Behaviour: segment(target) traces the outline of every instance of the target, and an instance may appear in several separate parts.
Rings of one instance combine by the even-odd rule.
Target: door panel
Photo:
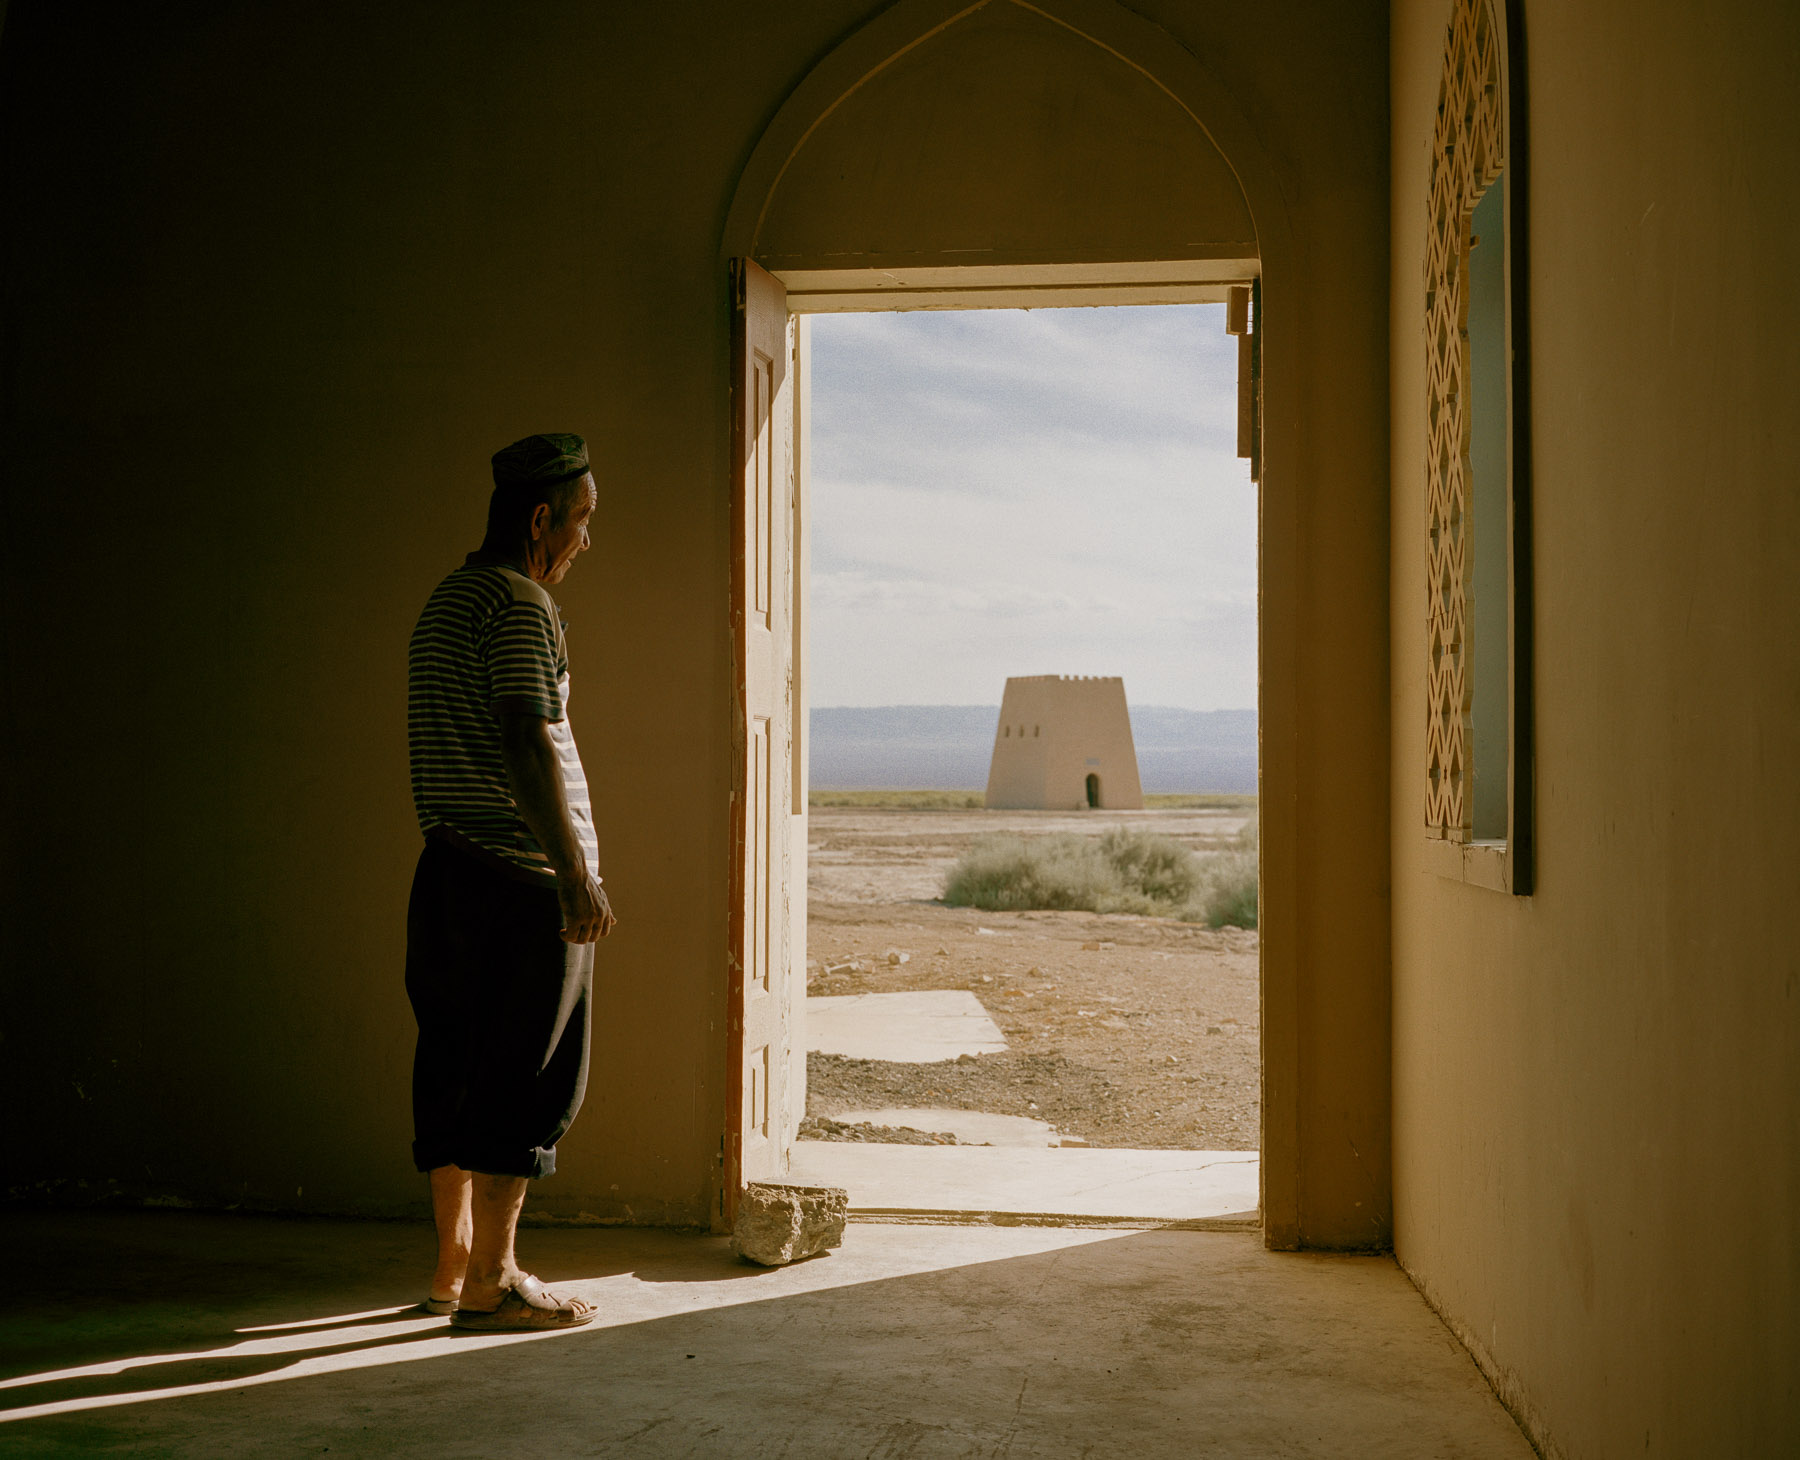
[[[788,955],[791,970],[788,992],[790,1059],[783,1093],[785,1105],[784,1140],[794,1142],[806,1105],[806,1004],[808,845],[808,736],[807,611],[810,556],[808,541],[808,483],[810,468],[810,319],[796,314],[790,339],[789,393],[793,406],[783,419],[791,425],[790,471],[792,483],[792,511],[789,518],[789,649],[791,733],[789,759],[790,833]]]
[[[784,1177],[796,1115],[789,1107],[793,1060],[792,854],[793,641],[791,632],[795,503],[792,442],[792,325],[781,285],[754,263],[739,260],[733,268],[733,575],[731,605],[734,658],[736,774],[733,790],[733,892],[731,908],[727,1130],[722,1219],[730,1222],[743,1182]]]

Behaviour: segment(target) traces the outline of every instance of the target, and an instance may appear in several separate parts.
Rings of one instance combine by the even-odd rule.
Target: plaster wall
[[[402,914],[417,841],[405,778],[404,644],[424,595],[478,538],[493,447],[528,430],[578,429],[593,443],[603,495],[595,546],[557,594],[569,619],[576,725],[621,926],[603,950],[589,1103],[533,1204],[624,1221],[703,1222],[712,1205],[722,1127],[730,725],[727,295],[728,219],[760,137],[825,59],[881,14],[910,23],[931,6],[849,2],[600,7],[570,1],[517,10],[423,5],[127,8],[15,3],[0,48],[4,277],[4,893],[6,1184],[18,1196],[135,1196],[362,1213],[421,1209],[422,1185],[406,1164],[411,1023],[401,990]],[[959,192],[931,172],[868,175],[859,186],[917,224],[904,247],[955,264],[972,238],[1056,259],[1182,255],[1237,242],[1252,215],[1269,279],[1270,472],[1293,486],[1265,518],[1264,541],[1282,562],[1265,644],[1266,853],[1306,898],[1269,915],[1282,1127],[1278,1241],[1361,1246],[1387,1237],[1386,614],[1386,12],[1379,6],[1060,2],[1033,11],[998,0],[1016,24],[1021,63],[984,71],[990,126],[1075,79],[1084,89],[1050,131],[944,134],[911,122],[920,149],[983,160]],[[1221,190],[1222,165],[1186,136],[1142,150],[1156,86],[1113,50],[1068,47],[1068,15],[1141,40],[1224,98],[1241,199]],[[818,241],[876,256],[883,238],[842,228],[845,195],[802,167],[778,214],[798,254]],[[968,70],[948,62],[939,81],[902,78],[955,118]],[[1105,237],[1085,191],[1127,176]],[[890,112],[843,115],[871,147]],[[1012,174],[1070,185],[1007,191]],[[861,156],[855,130],[829,144]]]
[[[1048,708],[1041,678],[1008,678],[996,730],[984,803],[989,809],[1046,807],[1046,771],[1050,744],[1043,738],[1043,724]]]
[[[871,74],[807,136],[761,205],[755,229],[755,252],[771,269],[932,264],[1255,257],[1255,231],[1241,183],[1213,140],[1137,69],[1097,52],[1093,41],[1036,10],[1003,3],[898,7],[925,37]],[[944,29],[932,36],[921,25],[936,21]]]
[[[1004,692],[985,800],[989,808],[1040,809],[1088,809],[1087,776],[1098,776],[1101,809],[1142,809],[1143,799],[1122,678],[1050,676],[1009,677]]]
[[[1428,155],[1448,6],[1440,0],[1396,0],[1393,10],[1393,595],[1394,1137],[1397,1256],[1473,1347],[1548,1455],[1787,1455],[1800,1450],[1800,959],[1790,925],[1800,886],[1789,821],[1800,796],[1800,507],[1792,472],[1800,453],[1800,298],[1799,119],[1791,98],[1800,13],[1778,3],[1529,5],[1531,371],[1535,434],[1537,892],[1522,899],[1432,876],[1423,842],[1425,359],[1422,289]]]

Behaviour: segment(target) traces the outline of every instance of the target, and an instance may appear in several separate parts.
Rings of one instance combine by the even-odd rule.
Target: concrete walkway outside
[[[918,990],[909,992],[806,997],[804,1013],[807,1050],[849,1057],[911,1063],[925,1063],[1004,1051],[1008,1044],[976,995],[966,990]]]
[[[854,1225],[840,1253],[769,1272],[737,1264],[719,1238],[644,1230],[555,1229],[523,1233],[521,1254],[545,1279],[600,1306],[594,1327],[556,1336],[464,1336],[405,1305],[421,1293],[432,1242],[424,1225],[285,1220],[172,1213],[11,1215],[0,1230],[38,1276],[13,1292],[0,1334],[0,1457],[328,1455],[332,1456],[527,1457],[1000,1457],[1380,1457],[1384,1460],[1529,1460],[1529,1449],[1468,1358],[1388,1259],[1268,1254],[1252,1234]]]
[[[1173,1221],[1235,1219],[1254,1221],[1259,1201],[1259,1153],[1254,1151],[1206,1151],[903,1145],[800,1141],[794,1144],[790,1180],[800,1184],[845,1187],[852,1212],[1002,1213]]]

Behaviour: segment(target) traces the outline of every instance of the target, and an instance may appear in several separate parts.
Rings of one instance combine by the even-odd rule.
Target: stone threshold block
[[[749,1183],[741,1196],[731,1238],[732,1250],[744,1259],[768,1267],[778,1266],[823,1253],[842,1244],[847,1220],[848,1196],[844,1188]]]

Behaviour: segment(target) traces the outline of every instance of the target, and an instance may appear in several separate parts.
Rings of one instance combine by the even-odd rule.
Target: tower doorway
[[[1085,779],[1087,806],[1091,809],[1098,809],[1101,805],[1099,776],[1090,772]]]

